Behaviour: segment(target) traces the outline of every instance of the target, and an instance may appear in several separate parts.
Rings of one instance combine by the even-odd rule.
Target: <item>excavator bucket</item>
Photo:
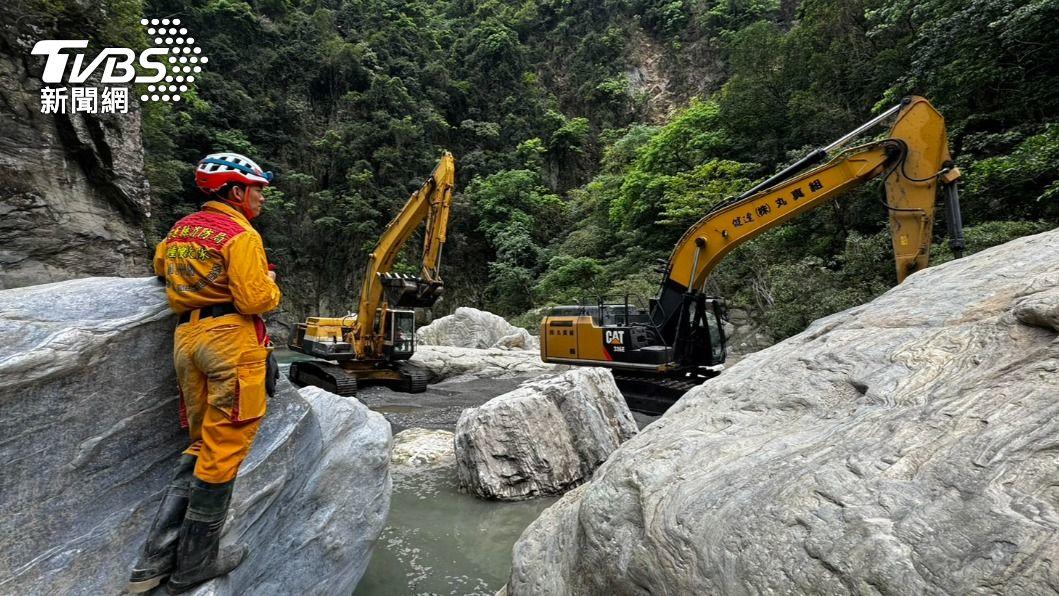
[[[414,276],[396,273],[380,273],[379,276],[387,302],[390,308],[432,307],[443,294],[443,285],[440,281],[436,282],[425,281],[421,278]]]

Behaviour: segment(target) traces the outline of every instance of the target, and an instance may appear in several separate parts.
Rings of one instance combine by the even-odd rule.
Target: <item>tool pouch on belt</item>
[[[270,352],[266,361],[266,392],[268,397],[273,397],[275,394],[276,386],[280,372],[278,362],[274,353]]]
[[[236,369],[236,384],[230,400],[216,400],[210,403],[224,412],[232,422],[247,422],[261,417],[265,414],[266,406],[266,363],[269,353],[269,349],[261,347],[247,350],[240,355]]]

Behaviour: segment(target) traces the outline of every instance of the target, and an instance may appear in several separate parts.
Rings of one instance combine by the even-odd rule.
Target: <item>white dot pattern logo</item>
[[[182,95],[190,90],[189,84],[193,84],[196,78],[189,73],[201,73],[203,68],[199,65],[208,63],[208,57],[202,54],[202,48],[195,44],[195,38],[189,35],[189,30],[182,26],[179,18],[143,19],[139,21],[154,42],[154,47],[166,50],[167,55],[164,63],[167,69],[163,81],[167,84],[148,85],[145,93],[138,96],[142,102],[153,101],[181,101]]]

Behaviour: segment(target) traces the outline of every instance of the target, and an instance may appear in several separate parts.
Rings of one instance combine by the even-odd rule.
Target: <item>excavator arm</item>
[[[878,176],[883,176],[898,281],[927,266],[938,185],[943,184],[947,190],[951,246],[958,256],[963,248],[955,181],[961,176],[950,157],[943,118],[924,97],[909,97],[886,112],[732,200],[719,204],[683,234],[671,254],[659,297],[652,303],[652,318],[662,338],[671,338],[677,369],[701,358],[692,354],[693,333],[705,308],[704,287],[707,277],[724,256],[743,243]],[[886,139],[845,150],[823,165],[812,167],[836,149],[896,112],[897,118]]]
[[[951,161],[943,118],[925,98],[911,96],[886,112],[732,200],[719,204],[683,234],[671,254],[659,298],[652,303],[652,318],[662,338],[671,338],[677,368],[699,359],[688,346],[694,342],[692,336],[706,306],[703,291],[707,277],[724,256],[743,243],[878,176],[883,176],[898,281],[927,266],[938,185],[942,183],[947,191],[951,246],[958,256],[963,247],[956,182],[960,174]],[[823,165],[812,167],[836,149],[896,112],[897,118],[886,139],[845,150]]]
[[[455,180],[455,167],[453,155],[446,151],[429,178],[424,183],[421,188],[412,194],[402,209],[387,226],[374,249],[369,255],[359,302],[356,323],[351,334],[355,351],[359,359],[377,353],[383,332],[382,326],[387,309],[406,307],[428,307],[433,305],[440,296],[443,288],[439,272],[441,253],[444,245]],[[419,278],[392,273],[393,266],[404,244],[424,221],[426,222],[421,273]]]
[[[938,182],[950,185],[959,177],[959,171],[952,165],[943,118],[926,99],[915,97],[897,106],[899,113],[888,138],[844,151],[826,164],[800,173],[714,209],[686,231],[675,247],[669,261],[667,284],[680,291],[701,290],[708,275],[726,254],[741,244],[880,175],[885,175],[885,186],[898,283],[910,274],[927,267]]]

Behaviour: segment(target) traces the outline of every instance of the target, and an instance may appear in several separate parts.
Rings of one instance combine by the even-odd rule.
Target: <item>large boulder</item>
[[[439,318],[417,330],[416,335],[418,344],[484,349],[491,348],[533,350],[539,349],[537,341],[526,329],[511,325],[503,318],[491,313],[468,307],[458,307],[454,314]]]
[[[568,366],[543,363],[538,352],[518,350],[464,348],[438,345],[420,345],[411,359],[414,363],[430,372],[435,382],[456,377],[473,378],[491,378],[508,377],[529,374],[543,374],[560,372],[569,368]]]
[[[142,229],[151,207],[145,173],[139,108],[132,89],[129,93],[129,114],[41,114],[40,97],[43,58],[29,55],[36,40],[86,38],[84,34],[41,26],[36,17],[16,3],[0,3],[0,100],[0,120],[3,132],[0,136],[0,289],[95,275],[143,275],[149,273],[149,252]],[[61,27],[89,27],[88,23],[103,23],[113,20],[102,3],[66,4],[64,19],[50,19]]]
[[[510,594],[750,594],[754,593],[883,594],[1053,593],[1059,582],[1059,463],[1056,446],[1059,430],[1059,230],[1018,240],[916,274],[875,301],[820,320],[801,334],[747,358],[687,394],[661,418],[612,454],[588,485],[568,494],[527,529],[515,547]]]
[[[162,287],[153,279],[90,278],[0,291],[0,436],[0,457],[6,463],[0,486],[0,592],[24,594],[117,594],[123,587],[177,458],[188,439],[179,427],[171,337],[175,321],[166,304]],[[233,573],[198,590],[203,594],[350,592],[363,573],[388,511],[391,486],[388,467],[391,436],[387,420],[355,401],[309,387],[299,392],[282,379],[251,451],[239,473],[224,539],[245,541],[250,547],[249,559]]]
[[[486,499],[519,500],[540,496],[560,494],[589,478],[599,465],[622,443],[637,434],[637,426],[609,371],[601,368],[579,368],[551,377],[525,383],[515,390],[495,398],[479,407],[465,410],[457,422],[455,435],[457,468],[460,489]]]
[[[393,475],[409,476],[440,469],[453,468],[455,464],[453,433],[445,430],[418,428],[408,429],[394,435],[391,457]]]

